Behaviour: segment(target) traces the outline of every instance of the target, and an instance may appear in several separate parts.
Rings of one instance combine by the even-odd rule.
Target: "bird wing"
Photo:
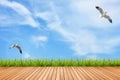
[[[11,45],[9,48],[9,49],[14,48],[14,45]]]
[[[112,20],[110,16],[106,15],[104,17],[109,20],[110,23],[112,23]]]
[[[104,13],[103,9],[98,6],[96,6],[96,9],[99,10],[99,11],[102,15]]]
[[[22,54],[22,50],[20,46],[16,46],[16,48],[18,48],[20,53]]]

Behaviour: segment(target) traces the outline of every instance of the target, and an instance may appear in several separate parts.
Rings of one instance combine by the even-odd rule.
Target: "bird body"
[[[16,44],[14,44],[9,48],[17,48],[22,55],[22,50],[20,46]]]
[[[104,13],[100,15],[102,19],[103,18],[107,15],[107,12],[104,12]]]
[[[107,12],[104,12],[103,9],[98,6],[96,6],[96,9],[100,11],[99,12],[102,14],[100,15],[102,19],[103,17],[109,20],[110,23],[112,23],[112,18],[111,20],[110,16],[107,15]]]

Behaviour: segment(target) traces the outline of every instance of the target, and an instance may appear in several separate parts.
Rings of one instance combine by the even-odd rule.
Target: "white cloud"
[[[31,57],[29,53],[25,53],[24,56],[25,59],[27,59]]]
[[[55,31],[62,35],[64,40],[65,41],[69,43],[70,43],[70,47],[74,52],[75,54],[80,55],[86,55],[90,53],[91,54],[98,54],[103,53],[107,54],[112,53],[116,50],[114,48],[120,44],[119,39],[120,41],[120,36],[113,37],[115,36],[113,35],[109,35],[109,33],[111,34],[115,32],[110,32],[113,27],[115,28],[117,27],[116,25],[120,24],[119,19],[119,17],[115,19],[115,14],[119,14],[113,9],[112,11],[109,9],[108,8],[109,6],[111,9],[111,6],[109,5],[104,5],[108,2],[107,1],[103,2],[99,1],[96,2],[98,4],[96,5],[101,5],[104,7],[106,6],[106,11],[107,9],[108,9],[109,12],[109,14],[111,14],[113,18],[113,24],[109,23],[107,20],[101,19],[98,17],[99,13],[95,8],[95,2],[89,1],[87,0],[80,0],[82,1],[76,0],[72,0],[71,4],[67,4],[69,7],[69,11],[71,11],[71,13],[66,13],[65,15],[65,11],[63,14],[61,12],[59,15],[60,10],[63,9],[64,12],[65,10],[67,8],[64,6],[59,6],[61,9],[54,5],[56,4],[51,4],[52,11],[48,12],[51,14],[51,13],[53,14],[51,18],[48,19],[46,19],[48,22],[48,26],[50,29]],[[114,7],[116,9],[120,12],[118,7]],[[42,16],[44,17],[42,18],[46,18],[46,14]],[[53,21],[51,23],[50,20],[51,20]],[[55,20],[51,19],[52,18],[55,18],[53,19]],[[107,35],[107,37],[104,36]],[[91,30],[94,29],[96,30]],[[112,6],[113,7],[113,4]]]
[[[32,39],[36,46],[39,47],[37,46],[42,45],[42,47],[44,42],[45,44],[48,39],[46,36],[32,36]]]
[[[14,23],[14,24],[17,23],[17,24],[26,24],[32,26],[32,27],[38,27],[39,26],[39,23],[38,23],[34,20],[34,18],[32,17],[32,13],[25,6],[19,3],[14,1],[2,0],[0,1],[0,5],[2,5],[8,7],[14,10],[14,11],[16,11],[17,14],[21,16],[19,18],[22,17],[23,19],[19,21],[19,19],[17,19],[18,17],[15,18],[15,15],[13,16],[12,17],[14,17],[15,20],[13,20],[12,21],[10,19],[13,19],[13,18],[10,18],[10,19],[8,17],[11,17],[11,16],[8,16],[6,17],[6,15],[4,15],[5,17],[4,17],[4,22],[5,20],[10,24],[11,23],[12,24]],[[2,21],[3,19],[1,20]],[[23,20],[24,19],[24,20]],[[9,21],[8,21],[9,20]]]
[[[51,19],[51,14],[50,13],[46,11],[47,12],[39,12],[35,13],[37,17],[41,18],[47,21],[50,19]]]
[[[26,52],[24,53],[23,54],[23,59],[36,59],[38,58],[34,56],[27,52]]]

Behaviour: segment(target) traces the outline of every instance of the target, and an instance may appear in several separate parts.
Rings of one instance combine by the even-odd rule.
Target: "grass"
[[[24,59],[26,60],[22,59],[16,59],[12,60],[8,59],[4,60],[0,59],[0,66],[3,67],[1,66],[5,67],[18,66],[23,66],[21,67],[26,66],[37,66],[35,67],[40,66],[120,66],[120,59],[94,59],[96,60],[92,59],[67,59],[69,60],[65,59]]]

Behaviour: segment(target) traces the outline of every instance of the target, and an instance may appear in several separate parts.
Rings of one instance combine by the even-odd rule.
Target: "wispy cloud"
[[[19,3],[14,1],[2,0],[0,1],[0,5],[5,6],[12,9],[13,10],[17,13],[16,15],[21,16],[19,18],[21,18],[19,19],[14,15],[12,17],[9,15],[4,14],[2,18],[1,17],[0,19],[2,19],[1,22],[3,20],[7,22],[9,23],[7,24],[19,24],[24,25],[25,24],[29,25],[33,27],[38,27],[39,25],[39,23],[35,21],[34,17],[33,17],[31,12],[23,5]],[[11,19],[15,19],[16,20],[11,20]],[[23,19],[21,20],[20,19]]]
[[[25,53],[24,56],[25,59],[27,59],[31,57],[29,53]]]
[[[45,44],[48,39],[46,36],[40,36],[42,35],[38,36],[32,36],[32,39],[36,46],[38,47],[39,45],[43,46],[44,42]]]
[[[50,29],[55,31],[62,35],[64,40],[65,41],[69,43],[70,43],[70,47],[74,52],[75,54],[80,55],[86,55],[90,53],[91,54],[95,54],[106,53],[104,54],[112,53],[115,51],[114,47],[119,46],[120,43],[119,42],[120,36],[113,37],[115,36],[113,35],[109,35],[109,33],[112,34],[114,34],[114,30],[113,32],[110,32],[113,27],[117,27],[116,25],[120,24],[117,20],[119,19],[118,17],[115,21],[115,14],[118,14],[118,12],[113,12],[108,9],[109,12],[113,18],[113,20],[116,22],[112,24],[110,24],[107,20],[101,19],[98,17],[99,13],[98,14],[96,8],[95,10],[95,3],[93,3],[92,1],[84,0],[78,1],[80,0],[71,0],[71,2],[72,3],[68,4],[69,8],[69,11],[72,13],[67,13],[67,11],[59,14],[59,12],[63,12],[61,10],[62,8],[64,12],[66,8],[65,6],[60,6],[59,5],[60,9],[53,3],[52,2],[51,7],[52,11],[48,12],[54,14],[50,16],[55,19],[51,22],[49,22],[50,20],[51,19],[46,19],[49,23],[48,24],[48,26]],[[102,4],[101,1],[97,1],[99,2],[96,2],[96,5],[100,5]],[[105,5],[107,10],[108,6],[111,8],[110,5]],[[108,3],[106,1],[102,3],[104,4]],[[64,15],[64,18],[60,17],[63,15]],[[44,18],[46,18],[44,14],[43,17]],[[87,5],[85,4],[90,3]],[[118,7],[115,8],[118,9]],[[103,7],[105,7],[104,5]],[[69,21],[69,25],[68,23]],[[105,37],[106,36],[108,37]]]
[[[29,11],[25,6],[15,1],[1,0],[0,4],[3,6],[6,6],[12,9],[13,10],[19,15],[25,19],[17,19],[10,21],[11,18],[10,16],[7,16],[3,14],[2,13],[3,17],[0,17],[0,22],[4,23],[3,20],[4,18],[4,20],[13,24],[14,24],[14,21],[19,24],[27,24],[34,27],[37,27],[41,24],[37,22],[36,22],[34,18],[39,18],[45,20],[48,28],[50,31],[54,31],[62,36],[62,39],[60,36],[61,41],[64,41],[69,44],[70,49],[73,50],[76,55],[90,55],[88,54],[94,55],[101,54],[99,53],[105,54],[114,53],[116,47],[120,45],[120,38],[118,29],[120,24],[120,17],[119,17],[115,15],[119,15],[120,11],[120,5],[116,3],[120,2],[119,0],[99,1],[100,0],[93,1],[95,0],[89,1],[91,0],[66,0],[64,4],[65,4],[64,6],[62,1],[59,1],[61,2],[55,0],[51,1],[48,0],[38,1],[37,0],[35,4],[33,2],[35,1],[34,0],[30,0],[31,4],[34,4],[34,9]],[[99,13],[95,8],[96,5],[100,6],[107,11],[113,20],[113,22],[112,24],[107,21],[107,20],[99,18]],[[33,36],[31,37],[36,46],[38,46],[45,43],[48,39],[48,37],[39,35],[37,36]],[[34,11],[33,13],[31,12],[30,11]],[[41,8],[39,7],[42,7],[42,10]],[[39,5],[41,4],[42,6]],[[16,16],[11,16],[14,17]],[[66,5],[67,3],[67,7]],[[117,30],[117,34],[116,32]]]

